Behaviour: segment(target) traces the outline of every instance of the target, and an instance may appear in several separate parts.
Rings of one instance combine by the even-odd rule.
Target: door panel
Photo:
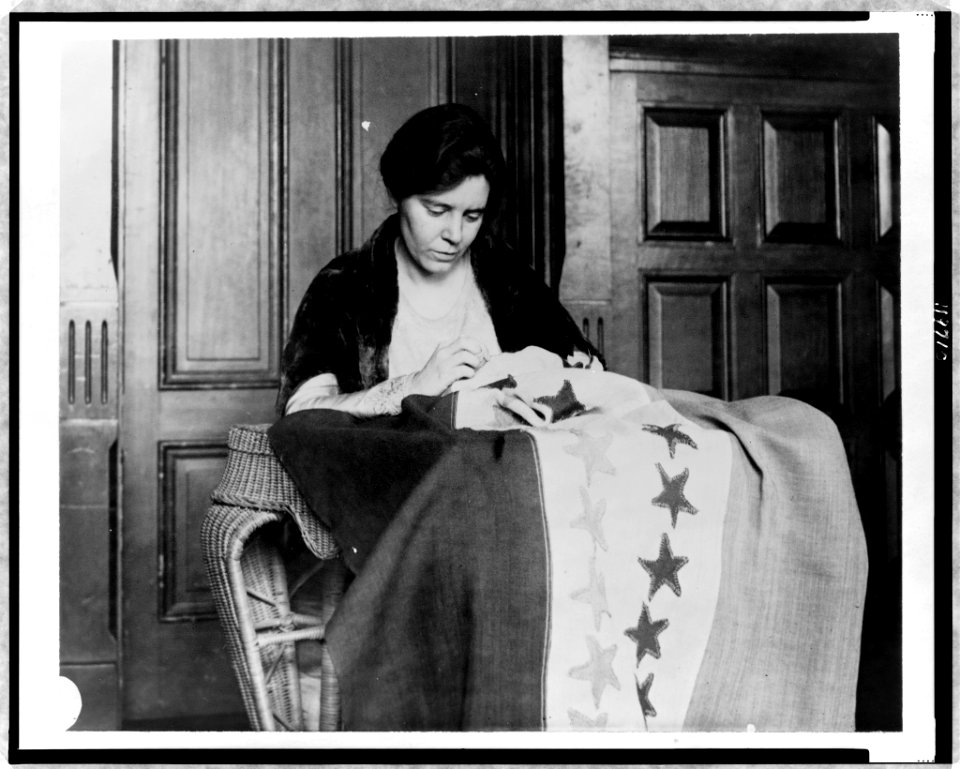
[[[282,48],[276,44],[254,39],[165,43],[162,72],[161,135],[164,139],[161,157],[163,252],[160,304],[164,346],[161,388],[220,386],[272,386],[278,370],[280,347],[281,203],[280,110],[269,107],[280,100]]]
[[[227,449],[221,441],[159,441],[158,446],[158,471],[162,480],[159,505],[161,527],[160,544],[162,556],[159,580],[160,602],[160,620],[166,622],[185,620],[212,619],[215,615],[215,609],[209,589],[200,546],[200,533],[203,517],[208,507],[211,490],[218,484],[226,463]]]
[[[725,235],[725,219],[724,148],[723,114],[713,111],[645,110],[646,154],[645,166],[647,218],[646,216],[646,238],[684,238],[723,239]]]
[[[833,282],[816,283],[775,280],[766,283],[767,350],[768,374],[767,390],[771,393],[790,392],[816,398],[824,404],[844,404],[841,325],[841,285]]]
[[[644,278],[643,294],[646,301],[646,357],[649,365],[646,381],[658,388],[685,389],[723,398],[728,394],[729,368],[729,325],[727,319],[728,282],[722,278],[688,277],[668,277],[655,274]],[[689,339],[691,344],[681,347],[671,341],[679,337]]]
[[[765,237],[770,242],[831,243],[839,239],[839,185],[837,169],[837,122],[835,117],[794,114],[766,114],[762,115],[763,131],[763,173]]]

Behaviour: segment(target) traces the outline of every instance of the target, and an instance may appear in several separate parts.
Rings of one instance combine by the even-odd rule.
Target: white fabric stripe
[[[508,397],[564,413],[582,407],[582,413],[558,422],[523,427],[536,442],[549,552],[550,613],[545,686],[547,730],[591,729],[635,731],[681,730],[705,650],[716,608],[720,582],[723,528],[729,490],[732,455],[730,437],[724,431],[703,429],[684,419],[651,387],[616,374],[570,369],[519,373]],[[500,391],[460,392],[456,426],[486,429],[515,427],[519,409],[506,413]],[[650,596],[651,576],[639,561],[657,562],[664,534],[675,557],[688,559],[674,573],[680,587],[679,597],[664,583]],[[668,621],[638,663],[638,645],[625,631],[637,627],[645,604],[650,622]],[[665,483],[678,485],[696,514],[679,509],[674,527],[670,510],[653,502],[665,492]],[[648,698],[657,715],[644,718],[636,688],[653,674]],[[672,426],[681,432],[671,457],[667,439],[654,430]]]
[[[581,440],[569,432],[535,431],[540,450],[553,559],[552,588],[556,608],[551,618],[551,650],[548,666],[548,729],[589,728],[590,723],[607,730],[679,730],[682,726],[711,627],[719,586],[722,531],[729,482],[730,444],[723,432],[703,430],[682,419],[664,400],[634,410],[629,419],[596,415],[569,420],[586,438],[601,439],[618,430],[607,452],[616,474],[594,470],[587,478],[587,464],[565,450]],[[637,559],[657,560],[662,534],[667,533],[674,554],[690,559],[676,571],[682,594],[678,596],[665,584],[649,599],[650,578]],[[664,489],[656,462],[672,477],[689,468],[685,497],[699,510],[696,515],[680,512],[675,530],[670,523],[670,511],[650,503]],[[670,624],[659,634],[660,660],[645,653],[638,668],[636,661],[637,646],[624,632],[637,623],[645,603],[652,621],[667,619]],[[642,424],[678,424],[697,444],[697,450],[679,446],[676,458],[670,460],[665,439],[643,430]],[[611,657],[610,671],[595,691],[591,680],[570,676],[591,661],[591,654]],[[644,723],[634,681],[643,682],[650,671],[655,675],[649,697],[658,714]],[[603,506],[601,543],[578,522],[587,507]]]

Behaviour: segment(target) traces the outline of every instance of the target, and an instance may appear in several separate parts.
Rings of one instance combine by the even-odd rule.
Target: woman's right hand
[[[476,372],[486,361],[486,355],[482,343],[471,337],[460,337],[445,345],[439,345],[435,350],[421,371],[414,375],[411,392],[427,395],[441,395],[456,381],[473,377]]]

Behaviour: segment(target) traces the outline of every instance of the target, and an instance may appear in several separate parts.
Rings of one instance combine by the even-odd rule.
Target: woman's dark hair
[[[504,159],[498,142],[481,116],[469,107],[459,104],[442,104],[416,113],[397,130],[381,156],[380,173],[387,190],[397,204],[409,196],[452,189],[469,176],[484,176],[490,185],[485,222],[495,218],[502,198],[505,173]]]

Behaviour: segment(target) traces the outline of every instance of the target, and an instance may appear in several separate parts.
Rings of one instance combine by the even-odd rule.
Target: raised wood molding
[[[767,391],[771,394],[785,393],[819,405],[826,410],[846,405],[844,328],[843,324],[844,282],[842,276],[798,276],[769,278],[764,281],[766,329]],[[789,358],[782,356],[781,350],[791,350]]]
[[[344,253],[352,247],[354,240],[354,161],[353,154],[354,138],[353,134],[355,121],[354,102],[356,91],[353,41],[349,39],[336,40],[335,57],[335,76],[336,80],[335,97],[337,117],[336,128],[336,233],[337,253]]]
[[[895,116],[887,115],[875,115],[872,120],[875,205],[875,229],[874,236],[877,241],[884,242],[894,241],[899,233],[900,221],[900,181],[899,122]]]
[[[210,494],[216,486],[225,467],[228,450],[225,441],[162,441],[158,443],[160,561],[158,565],[159,617],[163,622],[207,620],[216,618],[215,606],[208,585],[200,548],[200,526],[209,506]]]
[[[189,103],[191,88],[202,84],[190,78],[191,41],[161,42],[160,213],[161,226],[160,333],[160,389],[221,389],[277,386],[283,327],[283,281],[287,271],[286,57],[285,41],[209,41],[199,50],[209,57],[211,45],[257,47],[255,82],[217,80],[215,91],[255,104],[256,115],[228,110],[196,125],[207,126],[225,120],[225,133],[219,143],[208,133],[202,135],[200,147],[190,132],[198,105]],[[202,160],[203,172],[218,177],[193,180],[190,156]],[[231,194],[245,195],[250,211],[239,210],[228,200]],[[191,218],[202,224],[198,237],[190,228]],[[236,170],[236,162],[246,160],[251,166]],[[258,186],[248,190],[244,187],[252,178]],[[210,221],[223,221],[220,227],[210,225]],[[239,66],[236,76],[248,74]],[[206,191],[191,198],[192,191]],[[235,170],[242,178],[229,176]]]
[[[289,240],[284,304],[287,326],[282,337],[287,338],[289,326],[307,288],[317,272],[338,254],[339,209],[337,204],[339,185],[339,164],[337,147],[340,125],[336,96],[338,88],[337,39],[291,39],[287,44],[290,67],[287,82],[287,107],[288,141],[286,145],[289,218],[286,229]]]
[[[727,143],[726,112],[721,110],[665,109],[643,109],[643,120],[645,140],[643,176],[645,189],[646,212],[643,238],[652,239],[721,241],[727,239],[727,214],[729,194],[727,187]]]
[[[837,243],[841,236],[839,118],[832,114],[762,112],[763,141],[762,176],[765,238],[767,242],[794,243]]]
[[[649,273],[641,271],[639,275],[639,287],[642,303],[642,325],[640,339],[643,349],[644,380],[655,387],[692,390],[720,398],[729,398],[731,373],[730,275],[720,275],[664,273]]]

